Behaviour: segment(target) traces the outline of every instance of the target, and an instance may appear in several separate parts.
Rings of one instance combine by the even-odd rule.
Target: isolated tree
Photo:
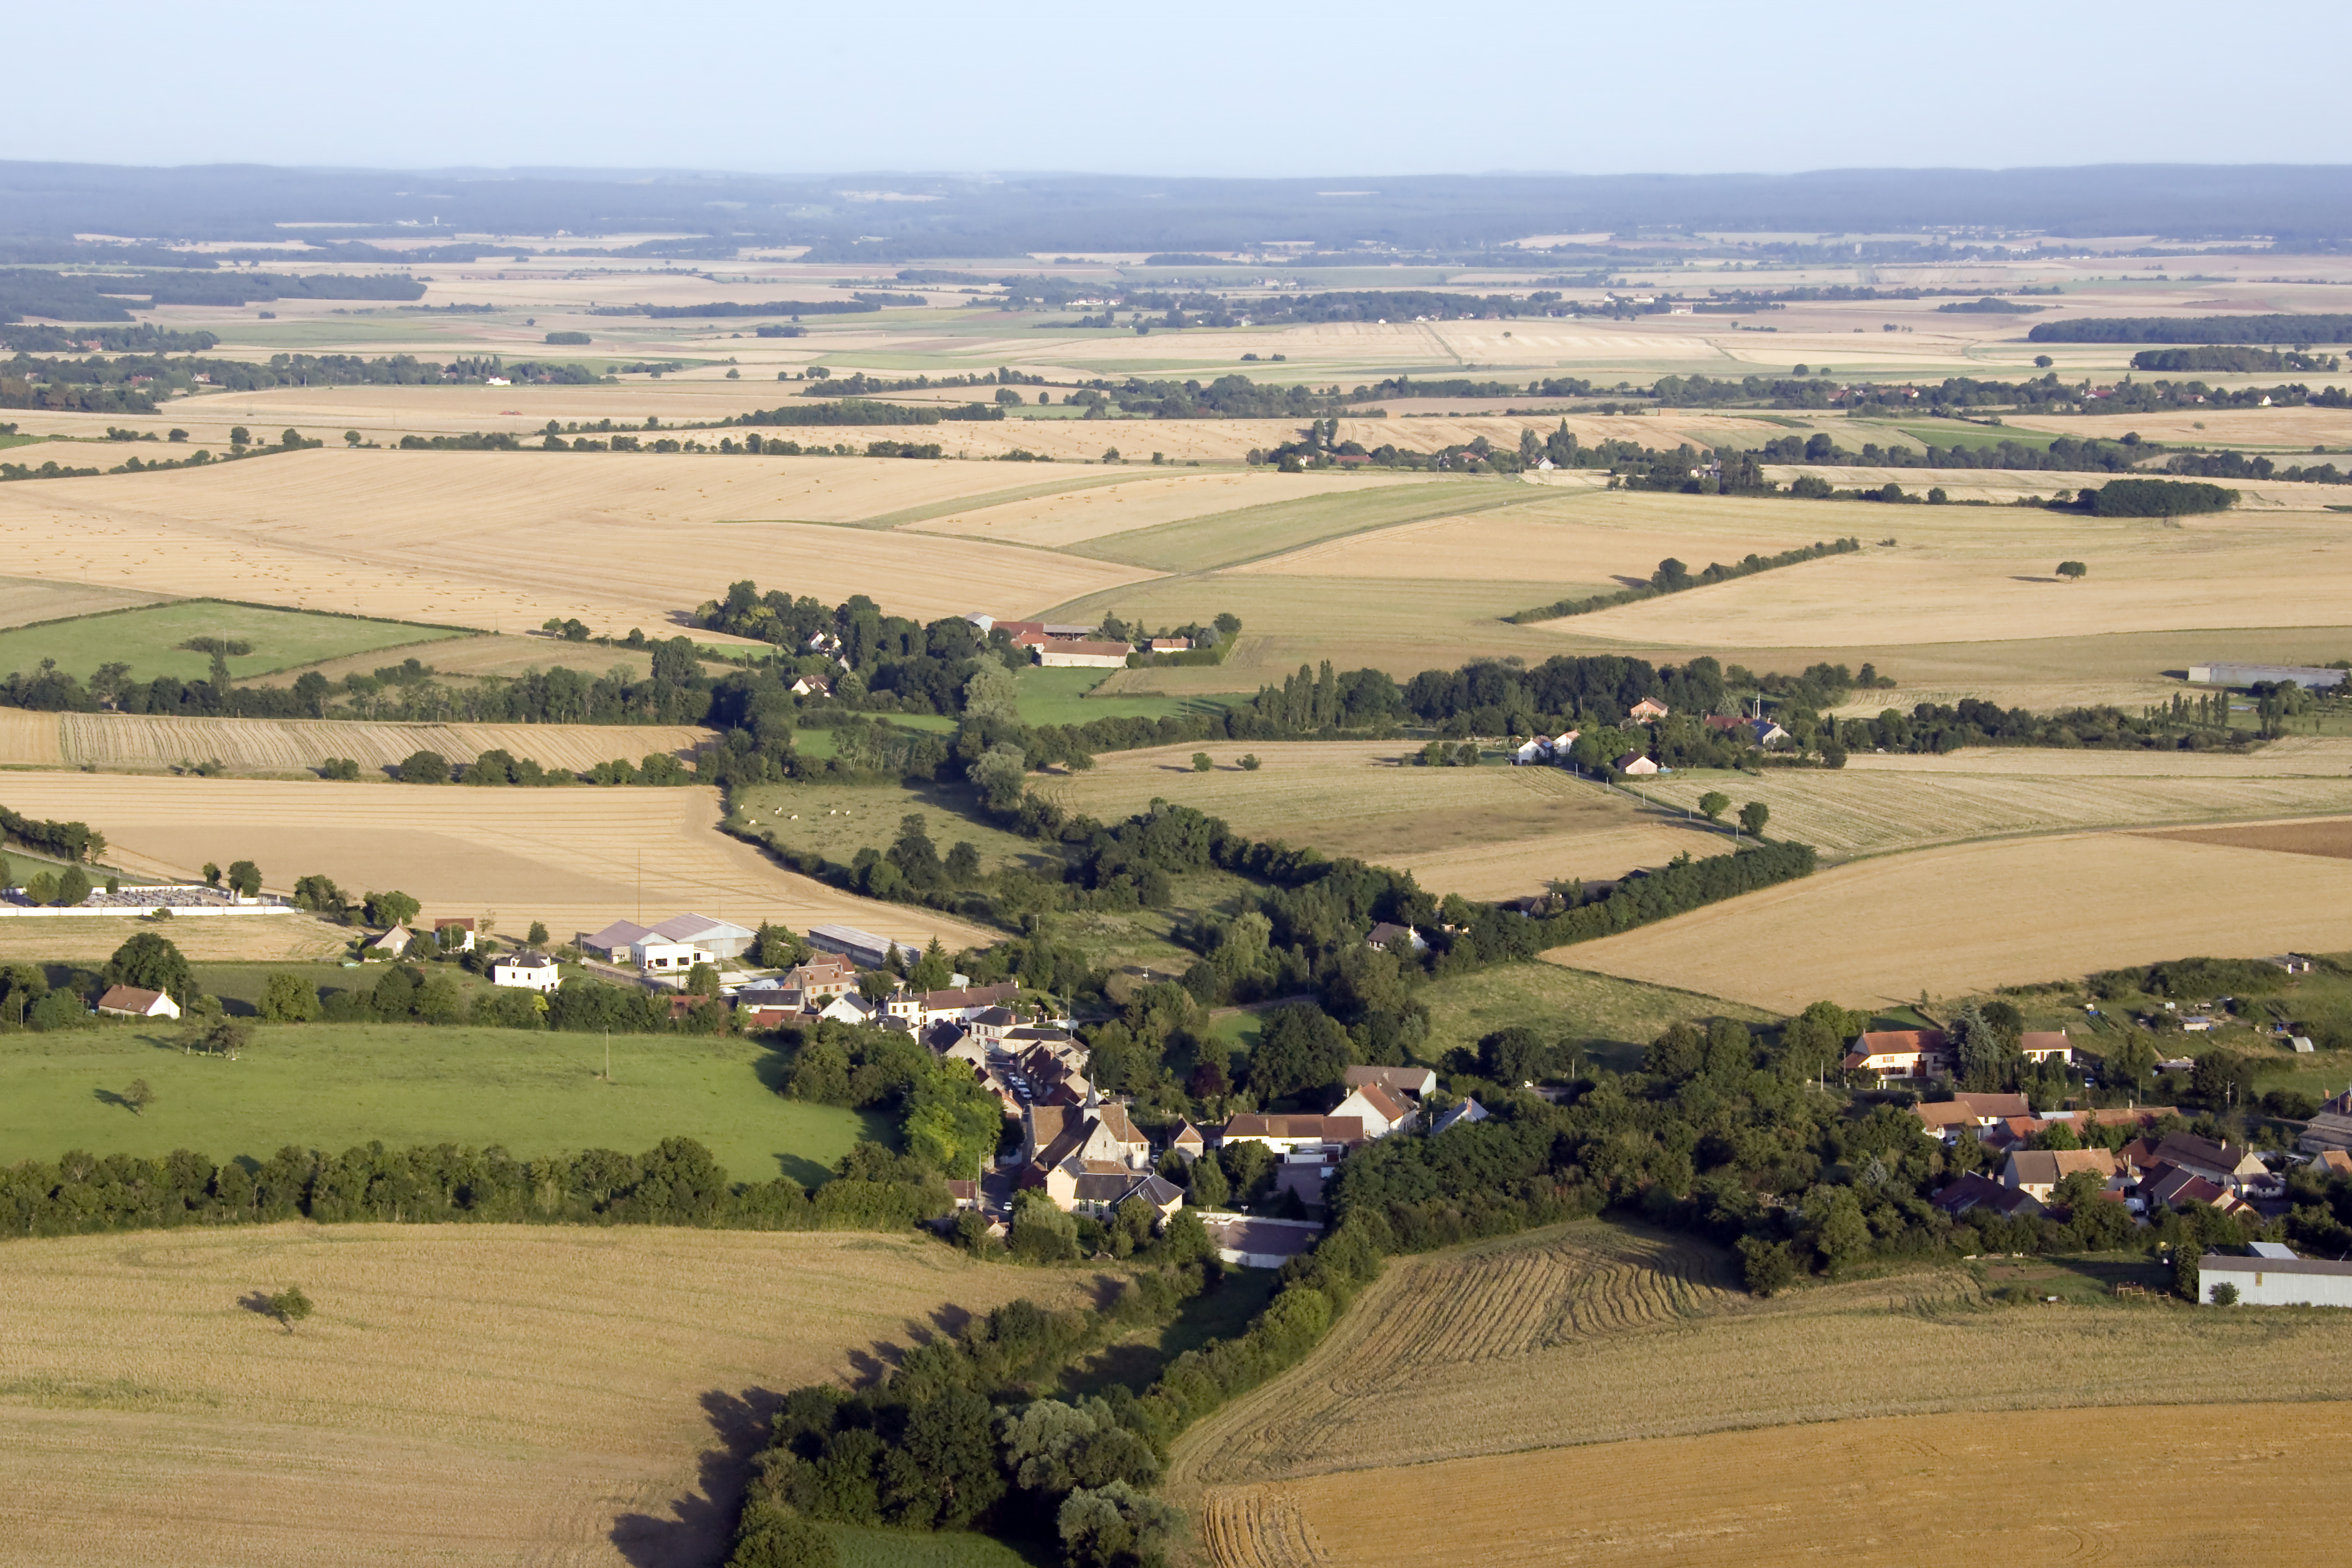
[[[222,875],[221,868],[215,863],[207,862],[201,868],[205,883],[208,886],[216,887],[220,885]]]
[[[285,1326],[289,1333],[292,1333],[297,1323],[307,1319],[314,1311],[313,1304],[299,1286],[289,1286],[284,1289],[264,1298],[269,1312]]]
[[[360,446],[363,439],[361,432],[355,429],[348,429],[342,434],[348,447],[356,447]]]
[[[248,859],[241,859],[232,863],[226,873],[227,885],[232,891],[247,898],[257,897],[261,891],[262,879],[257,864]]]
[[[2056,574],[2063,578],[2080,580],[2087,575],[2087,565],[2080,561],[2063,561],[2056,567]]]
[[[1239,764],[1243,770],[1251,772],[1259,771],[1262,765],[1261,760],[1255,753],[1246,753],[1240,759]]]
[[[1719,820],[1721,814],[1732,805],[1728,796],[1717,791],[1708,791],[1701,795],[1696,804],[1700,813],[1712,822]]]
[[[424,784],[443,784],[451,782],[451,767],[446,758],[440,753],[428,750],[419,750],[404,760],[398,768],[398,776],[403,782]]]
[[[1742,806],[1739,815],[1739,821],[1742,827],[1749,836],[1760,838],[1770,816],[1769,807],[1765,803],[1751,801]]]
[[[133,1079],[121,1097],[124,1103],[133,1110],[134,1114],[143,1116],[144,1109],[155,1100],[154,1093],[143,1079]]]
[[[299,976],[289,973],[278,972],[268,975],[257,1008],[260,1016],[270,1022],[305,1022],[315,1016],[317,999],[315,990]]]
[[[993,657],[980,658],[965,684],[963,714],[967,719],[1016,721],[1018,718],[1018,689],[1015,676]]]
[[[79,907],[86,901],[92,889],[91,880],[79,864],[68,864],[58,876],[56,903],[60,908]]]
[[[194,995],[188,963],[173,942],[152,931],[133,934],[115,951],[105,969],[104,977],[110,984],[120,984],[164,993],[184,1006]]]
[[[544,949],[550,939],[549,930],[543,921],[533,921],[528,930],[525,940],[528,946],[532,949]]]
[[[1213,763],[1210,754],[1205,752],[1195,752],[1192,759],[1192,768],[1197,773],[1205,773],[1213,770]]]
[[[316,912],[340,922],[348,917],[349,900],[336,883],[330,878],[320,875],[310,875],[296,879],[293,896],[297,907]]]
[[[414,920],[420,908],[418,901],[404,892],[394,890],[383,892],[371,891],[365,894],[363,902],[364,917],[368,924],[386,929],[405,924]]]
[[[756,933],[751,954],[756,963],[764,968],[785,968],[804,962],[813,951],[807,942],[784,925],[777,922],[763,922]]]
[[[683,987],[686,994],[704,997],[715,997],[720,994],[718,973],[711,964],[698,962],[689,970]]]

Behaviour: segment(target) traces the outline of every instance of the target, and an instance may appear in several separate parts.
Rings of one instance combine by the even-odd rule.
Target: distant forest
[[[2352,313],[2308,315],[2283,314],[2179,318],[2092,318],[2037,324],[2027,333],[2030,341],[2052,342],[2137,342],[2200,344],[2269,343],[2337,343],[2352,342]]]

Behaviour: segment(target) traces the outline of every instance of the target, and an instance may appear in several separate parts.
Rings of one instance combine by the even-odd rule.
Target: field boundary
[[[1507,492],[1458,504],[1436,505],[1417,516],[1388,518],[1350,525],[1344,519],[1329,531],[1308,538],[1287,540],[1278,547],[1231,557],[1200,567],[1171,567],[1161,559],[1148,559],[1132,548],[1150,537],[1176,538],[1176,531],[1199,529],[1211,524],[1231,525],[1239,521],[1333,499],[1343,492],[1297,497],[1160,523],[1084,541],[1055,552],[1176,576],[1201,576],[1269,559],[1339,539],[1429,521],[1436,518],[1472,515],[1544,500],[1512,482]],[[1434,479],[1417,484],[1408,482],[1380,487],[1382,493],[1410,495],[1486,487],[1498,481]]]

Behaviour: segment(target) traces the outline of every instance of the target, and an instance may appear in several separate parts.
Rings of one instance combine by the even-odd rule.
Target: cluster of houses
[[[1769,718],[1708,714],[1703,723],[1713,733],[1734,736],[1759,748],[1768,748],[1789,742],[1788,731]],[[1512,765],[1570,765],[1580,731],[1572,728],[1556,736],[1538,736],[1523,742],[1511,753]],[[1637,777],[1653,776],[1664,770],[1643,751],[1633,750],[1613,758],[1610,766],[1619,774]],[[1648,726],[1671,715],[1667,703],[1647,697],[1629,709],[1628,721]]]
[[[1001,620],[982,613],[973,613],[963,617],[986,637],[998,628],[1007,632],[1014,647],[1028,650],[1037,665],[1052,668],[1123,668],[1130,653],[1188,652],[1194,645],[1188,637],[1158,637],[1132,643],[1102,637],[1099,627],[1020,620]]]
[[[1856,1037],[1841,1064],[1847,1072],[1876,1078],[1879,1087],[1955,1076],[1957,1046],[1946,1030],[1870,1031]],[[2071,1065],[2074,1060],[2066,1031],[2030,1031],[2020,1035],[2019,1055],[2037,1066],[2051,1060]]]
[[[1955,1219],[1979,1208],[2008,1216],[2039,1217],[2053,1205],[2057,1189],[2070,1177],[2087,1171],[2098,1179],[2100,1200],[2119,1204],[2137,1220],[2168,1207],[2200,1202],[2226,1214],[2263,1216],[2284,1199],[2284,1184],[2250,1150],[2178,1131],[2158,1136],[2157,1126],[2179,1113],[2171,1105],[2032,1113],[2020,1095],[1961,1094],[1948,1101],[1927,1102],[1915,1108],[1926,1133],[1950,1142],[1972,1131],[1999,1162],[1996,1174],[1962,1174],[1932,1200]],[[2037,1149],[2031,1146],[2041,1133],[2065,1125],[2089,1148]],[[2112,1151],[2096,1143],[2101,1129],[2121,1127],[2142,1133]]]

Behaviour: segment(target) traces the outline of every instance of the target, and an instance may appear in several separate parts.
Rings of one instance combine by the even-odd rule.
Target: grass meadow
[[[83,678],[103,662],[128,662],[134,680],[169,675],[186,680],[204,679],[210,669],[210,655],[180,648],[191,637],[219,637],[251,644],[252,653],[228,658],[232,678],[242,679],[318,663],[324,659],[446,639],[462,633],[432,626],[198,599],[82,616],[75,619],[0,631],[0,668],[30,672],[47,658],[67,672]]]
[[[256,1026],[251,1044],[236,1061],[181,1052],[173,1027],[110,1025],[88,1029],[0,1037],[0,1164],[79,1150],[153,1156],[187,1147],[218,1159],[267,1156],[289,1142],[334,1152],[362,1143],[502,1145],[522,1158],[601,1146],[635,1153],[671,1135],[690,1136],[709,1146],[734,1180],[762,1181],[782,1173],[813,1184],[859,1138],[888,1140],[886,1121],[780,1098],[784,1058],[754,1040],[674,1036],[614,1037],[611,1082],[603,1081],[606,1047],[603,1036],[423,1026]],[[150,1084],[155,1100],[141,1114],[126,1109],[119,1097],[135,1078]]]

